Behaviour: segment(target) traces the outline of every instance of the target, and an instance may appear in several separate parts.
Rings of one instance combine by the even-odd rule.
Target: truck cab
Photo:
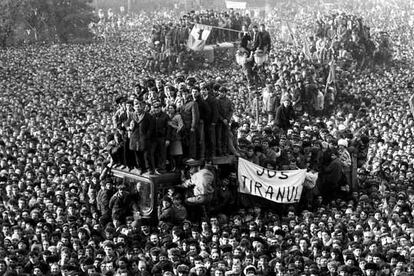
[[[140,217],[147,219],[156,225],[158,218],[157,209],[161,202],[162,197],[165,196],[170,188],[174,188],[175,191],[184,194],[185,188],[179,186],[182,184],[181,173],[167,173],[160,175],[141,175],[130,170],[121,168],[121,166],[116,166],[111,168],[109,174],[112,178],[115,185],[124,183],[131,195],[135,195],[140,198],[136,198],[136,202],[138,202],[140,213]],[[224,157],[218,157],[213,159],[211,163],[216,167],[215,175],[222,169],[229,170],[228,166],[233,167],[235,160],[235,156],[226,156]],[[217,177],[214,185],[215,189],[217,185]]]
[[[162,196],[166,194],[169,188],[176,186],[181,184],[181,176],[177,173],[168,173],[160,175],[141,175],[131,172],[127,169],[115,168],[111,168],[111,176],[115,185],[121,183],[125,184],[129,192],[138,196],[137,202],[139,202],[140,212],[140,216],[143,218],[149,219],[155,223],[157,219],[157,207]]]

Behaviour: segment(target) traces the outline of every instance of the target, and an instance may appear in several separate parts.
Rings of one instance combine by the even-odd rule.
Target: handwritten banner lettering
[[[278,203],[292,203],[299,202],[301,195],[306,175],[306,170],[294,170],[280,171],[270,170],[260,166],[239,157],[238,171],[239,192],[256,196]]]

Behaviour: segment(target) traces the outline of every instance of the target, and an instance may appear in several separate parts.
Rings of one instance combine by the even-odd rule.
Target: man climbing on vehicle
[[[190,165],[190,179],[186,180],[183,184],[184,187],[189,188],[193,188],[192,191],[190,190],[185,201],[189,205],[203,205],[208,203],[212,200],[214,191],[213,186],[214,178],[214,174],[211,169],[207,166],[203,166],[203,162],[191,159],[186,162],[189,167]]]

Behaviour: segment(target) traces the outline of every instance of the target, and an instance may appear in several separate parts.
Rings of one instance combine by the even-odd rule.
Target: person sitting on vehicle
[[[200,205],[205,204],[211,201],[213,196],[214,191],[212,185],[214,181],[214,176],[213,172],[206,167],[199,169],[203,166],[202,162],[193,159],[189,159],[186,164],[190,166],[190,173],[191,177],[184,182],[183,186],[187,188],[193,188],[192,194],[185,199],[185,202],[190,205]]]

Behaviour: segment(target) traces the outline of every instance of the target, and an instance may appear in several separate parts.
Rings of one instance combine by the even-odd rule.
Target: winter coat
[[[133,127],[130,138],[130,145],[129,143],[130,150],[139,151],[150,150],[151,142],[153,138],[155,122],[154,124],[154,118],[148,113],[146,112],[142,114],[133,113],[132,117],[133,121]]]
[[[200,116],[197,102],[193,101],[187,101],[181,108],[181,116],[183,120],[185,129],[192,129],[190,128],[196,129],[197,125],[198,125]]]

